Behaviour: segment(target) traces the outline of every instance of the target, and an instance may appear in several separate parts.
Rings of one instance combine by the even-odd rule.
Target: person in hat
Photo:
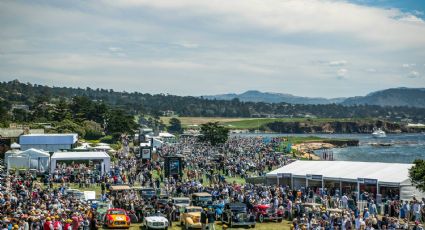
[[[214,226],[215,218],[215,213],[213,209],[211,208],[210,208],[207,213],[208,229],[211,230],[215,230],[215,224]]]
[[[208,219],[208,215],[207,213],[208,209],[207,208],[203,208],[205,209],[201,212],[201,216],[200,221],[202,226],[202,230],[206,230],[207,223]]]
[[[54,230],[52,222],[50,217],[47,217],[45,222],[43,226],[43,230]]]
[[[62,222],[61,224],[59,216],[54,216],[56,217],[52,218],[53,226],[54,230],[62,230]]]

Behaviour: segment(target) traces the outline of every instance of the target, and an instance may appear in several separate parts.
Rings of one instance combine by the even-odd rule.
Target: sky
[[[25,82],[54,86],[104,88],[119,91],[151,93],[166,93],[178,95],[209,95],[227,93],[239,93],[249,90],[294,94],[300,96],[333,98],[365,95],[373,91],[397,87],[425,87],[425,1],[421,0],[210,0],[158,0],[38,1],[0,0],[0,81],[18,80]]]

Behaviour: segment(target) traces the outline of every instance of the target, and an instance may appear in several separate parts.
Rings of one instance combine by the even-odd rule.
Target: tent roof
[[[82,159],[86,160],[95,159],[103,159],[110,158],[110,157],[107,153],[103,152],[55,152],[51,158],[51,159],[62,160],[78,160]]]
[[[159,137],[172,138],[176,137],[172,134],[167,132],[161,132],[160,134],[159,132]]]
[[[408,171],[414,164],[391,163],[371,162],[336,161],[296,161],[266,174],[270,177],[276,176],[279,173],[290,173],[295,176],[300,176],[304,177],[308,174],[317,175],[321,175],[325,178],[339,178],[349,180],[356,180],[360,178],[376,179],[380,182],[385,183],[402,183],[410,177]]]
[[[11,144],[11,148],[14,149],[19,149],[21,146],[15,142]]]
[[[32,134],[24,135],[20,136],[20,144],[71,144],[69,145],[76,143],[78,139],[78,134],[72,133],[68,133],[70,134]]]
[[[40,150],[32,148],[29,149],[24,151],[18,154],[27,155],[31,157],[50,157],[50,154],[47,152]]]

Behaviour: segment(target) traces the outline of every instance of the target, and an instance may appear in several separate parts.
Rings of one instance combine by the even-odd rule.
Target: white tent
[[[417,190],[411,183],[409,179],[409,170],[414,164],[391,163],[373,162],[334,161],[296,161],[292,163],[270,172],[266,176],[269,182],[278,181],[278,178],[291,178],[293,187],[306,186],[309,180],[315,180],[313,177],[318,178],[317,180],[322,180],[322,187],[323,185],[323,181],[337,181],[355,183],[367,183],[363,180],[374,181],[378,185],[378,189],[381,187],[394,187],[400,189],[400,198],[411,199],[413,195],[419,198],[425,197],[425,195]]]
[[[11,149],[19,149],[22,147],[20,145],[15,142],[11,144]]]
[[[7,155],[6,161],[8,165],[8,169],[14,168],[29,169],[35,169],[39,172],[43,172],[48,171],[50,160],[50,154],[44,151],[31,148],[25,151],[14,153],[16,154]]]
[[[48,171],[49,166],[50,162],[50,154],[44,151],[31,148],[21,153],[23,155],[27,155],[29,159],[30,163],[30,169],[35,169],[39,171],[39,172],[43,172]]]
[[[98,160],[102,161],[101,166],[101,175],[110,171],[110,157],[107,153],[103,152],[56,152],[52,155],[51,160],[51,173],[55,172],[57,160],[58,161],[74,161],[89,160],[93,161],[94,160]]]
[[[23,155],[16,154],[14,155],[10,155],[7,159],[7,168],[8,172],[10,169],[29,169],[29,161],[27,156]]]

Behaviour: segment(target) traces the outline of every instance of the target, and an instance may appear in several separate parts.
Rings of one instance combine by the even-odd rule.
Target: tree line
[[[384,107],[373,105],[358,105],[346,106],[338,104],[314,105],[289,104],[285,103],[242,102],[237,99],[228,101],[224,100],[208,100],[201,97],[179,96],[164,94],[152,94],[136,92],[117,92],[113,90],[84,88],[52,87],[15,81],[0,82],[0,89],[2,93],[0,100],[0,119],[18,122],[32,120],[57,120],[64,119],[65,115],[61,113],[61,107],[68,105],[73,118],[78,121],[82,119],[89,120],[102,124],[106,120],[105,110],[117,110],[129,115],[145,115],[160,116],[162,111],[172,110],[180,116],[205,117],[259,117],[264,116],[287,117],[298,117],[313,116],[323,118],[379,118],[390,120],[410,119],[414,122],[421,122],[425,120],[425,109],[412,107],[394,107],[388,106]],[[8,117],[12,104],[22,104],[30,106],[31,114],[18,109],[14,110],[12,115]],[[45,109],[54,104],[56,113]],[[84,101],[74,102],[75,98],[79,98]],[[93,107],[86,107],[89,100]]]

